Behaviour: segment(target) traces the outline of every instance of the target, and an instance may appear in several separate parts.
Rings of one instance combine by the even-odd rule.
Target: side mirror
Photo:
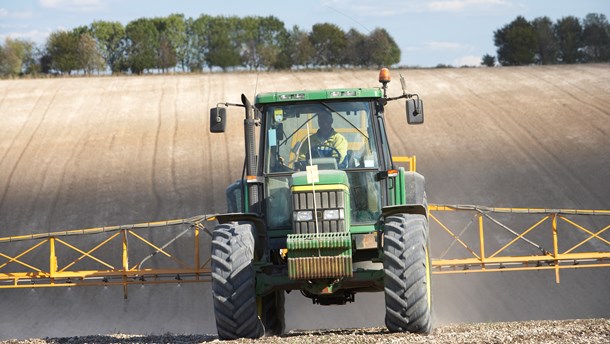
[[[210,132],[215,133],[224,133],[226,126],[226,108],[222,107],[215,107],[210,109]]]
[[[413,98],[415,99],[410,99],[406,101],[406,115],[408,124],[422,124],[424,121],[424,116],[423,101],[418,98]]]

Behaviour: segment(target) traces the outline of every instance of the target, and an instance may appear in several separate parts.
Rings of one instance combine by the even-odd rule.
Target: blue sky
[[[51,32],[89,24],[96,20],[106,20],[119,21],[125,24],[132,20],[143,17],[151,18],[176,13],[195,18],[202,14],[248,16],[275,16],[285,23],[287,29],[296,25],[309,32],[314,23],[335,23],[345,31],[354,28],[365,34],[378,27],[386,29],[401,47],[401,65],[428,67],[440,64],[460,65],[478,65],[483,54],[495,54],[496,49],[493,43],[493,32],[521,15],[530,20],[542,16],[549,16],[553,21],[571,15],[582,19],[589,13],[601,13],[610,18],[610,1],[606,0],[400,0],[373,1],[369,0],[306,0],[298,1],[260,0],[224,0],[216,1],[174,0],[169,1],[153,0],[0,0],[0,41],[8,37],[29,39],[38,43],[42,43]]]

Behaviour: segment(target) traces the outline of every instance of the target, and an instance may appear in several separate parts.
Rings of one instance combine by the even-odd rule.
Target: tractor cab
[[[290,229],[299,218],[299,213],[294,213],[291,188],[301,175],[309,173],[321,188],[329,187],[324,184],[326,179],[320,180],[320,176],[333,175],[340,179],[345,178],[350,212],[347,216],[351,218],[351,225],[373,224],[379,217],[381,198],[379,182],[375,180],[381,166],[387,166],[389,154],[382,151],[388,147],[379,143],[381,133],[376,126],[377,104],[370,99],[329,99],[304,102],[279,102],[264,103],[270,98],[292,98],[292,94],[261,95],[257,99],[261,113],[263,138],[262,171],[265,178],[265,212],[269,229]],[[327,93],[354,94],[363,90],[334,90]]]

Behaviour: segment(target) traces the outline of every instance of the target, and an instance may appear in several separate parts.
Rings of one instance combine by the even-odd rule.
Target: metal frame
[[[202,233],[211,234],[204,223],[216,220],[211,216],[198,216],[193,218],[118,226],[93,228],[77,230],[0,238],[0,258],[5,258],[4,262],[0,261],[0,289],[120,285],[124,286],[124,294],[127,298],[127,286],[133,284],[157,284],[178,283],[211,282],[210,257],[202,262],[201,249],[204,242],[201,237]],[[188,263],[176,258],[176,255],[168,250],[167,246],[190,232],[191,235],[181,240],[190,240],[193,248],[192,262]],[[181,226],[183,230],[173,236],[171,240],[163,244],[156,244],[137,231],[151,231],[162,228],[166,231],[173,231],[172,236]],[[94,236],[101,236],[93,248],[83,248],[67,241],[67,237]],[[4,254],[2,243],[10,245],[19,242],[32,242],[36,243],[17,254]],[[29,254],[42,252],[48,249],[48,261],[36,265],[26,262],[24,258]],[[111,244],[120,241],[119,250],[112,251],[112,255],[104,260],[93,255],[104,246],[112,250]],[[153,249],[152,253],[136,254],[127,240],[133,240]],[[76,264],[82,261],[93,262],[103,268],[97,270],[93,269],[83,270],[74,269]],[[168,264],[166,268],[143,268],[143,263],[154,256],[158,264]],[[57,249],[61,246],[73,255],[75,251],[80,255],[75,259],[59,254]],[[10,270],[14,265],[18,265],[26,271]],[[63,262],[61,267],[58,262]]]
[[[395,163],[407,163],[407,168],[406,166],[407,171],[415,172],[416,170],[416,156],[394,156],[391,160]]]
[[[555,270],[556,283],[560,282],[560,270],[599,267],[610,267],[610,223],[610,210],[545,209],[519,208],[495,208],[479,206],[451,205],[430,205],[430,223],[454,239],[439,259],[432,259],[433,274],[444,274],[484,272],[541,270]],[[439,214],[445,212],[467,212],[473,215],[470,223],[477,223],[477,231],[476,240],[468,242],[463,237],[468,225],[459,233],[440,220]],[[512,229],[492,216],[497,214],[510,214],[515,216],[536,215],[535,224],[525,229],[517,231]],[[508,231],[509,235],[503,241],[495,235],[494,242],[502,246],[490,255],[486,251],[486,246],[492,240],[486,239],[486,234],[495,229]],[[507,253],[509,248],[514,248],[519,244],[527,244],[539,253],[530,255],[511,255]],[[525,237],[537,230],[537,234],[546,235],[547,241],[552,242],[552,248],[546,249]],[[604,217],[606,225],[600,229],[588,229],[583,223],[593,217]],[[456,243],[462,248],[461,252],[469,256],[467,258],[445,259],[446,255]],[[569,231],[577,233],[571,233],[573,237],[580,236],[577,243],[566,244],[567,248],[560,249],[563,243],[559,237],[565,237]],[[585,251],[585,244],[595,239],[606,251]]]

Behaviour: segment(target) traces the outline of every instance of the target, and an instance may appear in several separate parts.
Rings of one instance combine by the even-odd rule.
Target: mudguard
[[[416,172],[406,171],[404,172],[405,204],[414,204],[423,205],[427,206],[425,190],[425,180],[424,176]]]
[[[254,228],[255,250],[255,256],[259,259],[263,256],[265,248],[268,246],[267,239],[267,232],[266,225],[263,218],[260,215],[252,213],[228,213],[224,214],[216,214],[215,217],[219,224],[223,224],[232,222],[241,223],[248,223],[252,224]]]
[[[401,167],[399,174],[396,178],[396,193],[395,198],[396,204],[391,206],[382,207],[382,216],[389,216],[400,213],[405,214],[420,214],[427,217],[428,208],[425,190],[425,180],[424,176],[416,172],[409,171],[405,171]]]

